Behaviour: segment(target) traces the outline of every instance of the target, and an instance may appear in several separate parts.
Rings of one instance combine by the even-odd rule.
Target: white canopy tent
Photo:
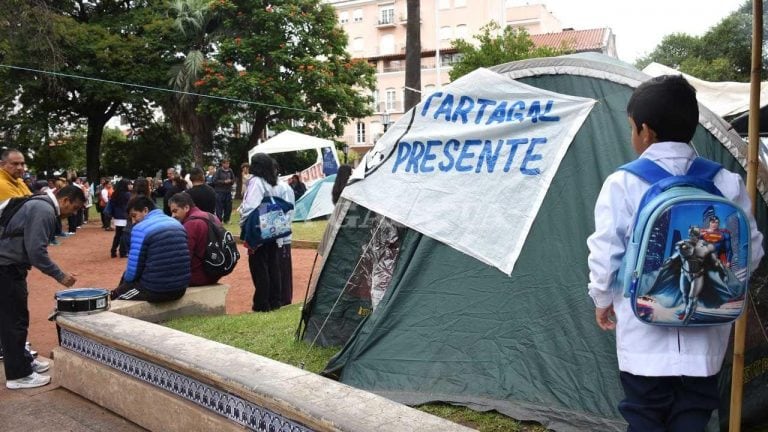
[[[330,148],[337,165],[339,165],[338,155],[333,141],[307,135],[293,131],[287,130],[251,148],[248,153],[248,161],[257,153],[264,153],[268,154],[288,152],[292,151],[313,150],[317,150],[317,163],[323,162],[322,148]]]
[[[642,70],[645,74],[655,76],[673,74],[678,75],[682,74],[689,83],[696,89],[698,101],[721,117],[732,117],[745,112],[749,110],[750,90],[750,83],[730,82],[713,82],[705,81],[658,63],[652,62]],[[768,102],[768,82],[761,82],[761,100],[764,107]]]

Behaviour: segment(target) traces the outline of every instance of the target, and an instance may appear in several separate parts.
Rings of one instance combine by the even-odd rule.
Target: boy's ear
[[[643,123],[640,131],[639,132],[645,143],[650,145],[651,144],[658,142],[657,133],[645,123]]]

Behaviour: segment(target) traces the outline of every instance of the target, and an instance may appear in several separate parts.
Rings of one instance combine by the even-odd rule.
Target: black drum
[[[73,315],[90,314],[109,310],[110,303],[110,294],[108,290],[96,288],[79,288],[60,291],[56,292],[55,296],[56,302],[56,313],[63,315]]]

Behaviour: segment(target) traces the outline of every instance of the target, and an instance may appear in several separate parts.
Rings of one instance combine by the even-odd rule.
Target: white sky
[[[566,27],[572,27],[577,30],[604,27],[610,27],[615,35],[618,54],[621,60],[632,63],[640,57],[651,52],[661,41],[664,36],[673,33],[685,33],[695,36],[701,35],[743,4],[745,0],[643,0],[635,1],[613,0],[542,0],[527,2],[531,4],[545,4],[548,10]]]

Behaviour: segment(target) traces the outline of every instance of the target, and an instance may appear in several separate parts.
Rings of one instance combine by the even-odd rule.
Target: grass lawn
[[[302,241],[320,241],[323,235],[327,222],[325,218],[312,221],[304,222],[296,222],[292,224],[292,239]],[[237,210],[242,200],[237,199],[233,201],[233,211],[231,216],[230,223],[225,225],[226,229],[230,231],[238,239],[241,231],[239,224],[240,216]]]
[[[338,348],[309,348],[309,344],[295,341],[294,335],[298,324],[301,305],[296,304],[268,313],[252,313],[230,316],[200,317],[187,317],[164,323],[168,327],[216,341],[298,367],[304,364],[304,369],[316,373],[321,371]],[[547,430],[539,425],[519,422],[495,412],[483,413],[473,411],[467,408],[453,406],[445,404],[428,404],[418,407],[418,409],[485,432],[543,432]]]

